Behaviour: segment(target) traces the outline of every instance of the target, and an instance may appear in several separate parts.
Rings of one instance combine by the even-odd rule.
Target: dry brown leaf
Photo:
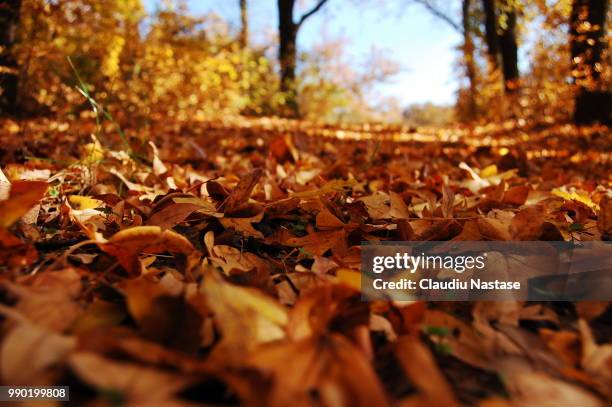
[[[559,407],[603,407],[604,403],[581,387],[556,379],[546,374],[534,370],[532,366],[526,361],[513,357],[498,360],[495,365],[499,373],[503,375],[505,387],[509,393],[513,405],[526,406]]]
[[[612,239],[612,197],[606,194],[601,200],[599,204],[600,206],[600,211],[598,216],[598,220],[597,224],[600,231],[604,240],[608,240]]]
[[[366,206],[368,213],[373,220],[383,219],[390,218],[390,199],[389,195],[380,192],[372,195],[361,198],[357,201],[363,202]]]
[[[543,206],[539,205],[534,205],[523,209],[513,218],[509,230],[514,240],[524,240],[529,241],[538,239],[542,231],[545,220],[545,210]]]
[[[249,252],[244,252],[234,247],[225,245],[214,245],[214,233],[211,231],[205,235],[205,244],[209,253],[211,262],[215,265],[222,268],[225,274],[229,275],[234,272],[247,272],[256,269],[263,271],[269,268],[267,263],[256,255]]]
[[[486,218],[480,218],[477,220],[478,228],[480,233],[484,238],[488,240],[501,241],[508,241],[513,239],[508,229],[504,223],[496,219]]]
[[[491,350],[485,348],[478,332],[469,324],[446,312],[435,310],[425,310],[421,324],[425,327],[436,328],[443,328],[451,334],[442,337],[430,338],[435,342],[447,345],[452,349],[453,356],[470,365],[486,370],[491,370],[490,362]]]
[[[31,286],[19,286],[5,281],[5,286],[20,298],[15,308],[32,322],[47,329],[59,332],[63,332],[72,325],[82,311],[78,298],[82,288],[80,275],[73,269],[67,269],[57,272],[47,271],[35,276]]]
[[[341,335],[333,334],[328,337],[306,339],[293,342],[286,341],[267,345],[254,352],[247,363],[273,378],[273,386],[266,404],[272,406],[301,405],[312,405],[312,393],[316,392],[322,405],[344,405],[368,407],[373,406],[387,406],[389,403],[384,393],[383,387],[368,361],[356,347]]]
[[[308,255],[317,256],[323,256],[329,249],[333,252],[343,253],[346,249],[346,234],[344,230],[334,230],[330,231],[312,232],[303,237],[295,237],[287,236],[280,239],[281,244],[292,247],[298,247],[303,249]]]
[[[524,205],[531,190],[531,187],[527,185],[520,185],[509,188],[506,192],[505,190],[502,201],[504,203],[517,206]]]
[[[175,203],[167,206],[155,213],[147,220],[146,224],[150,226],[158,226],[164,229],[171,228],[182,222],[191,214],[201,208],[200,205],[188,203]]]
[[[149,141],[149,146],[151,147],[153,154],[153,173],[157,176],[164,174],[168,171],[167,168],[160,159],[159,156],[159,152],[155,144],[151,141]]]
[[[265,295],[258,290],[253,288],[236,286],[227,282],[214,270],[208,270],[200,290],[214,315],[215,322],[221,332],[224,344],[233,355],[227,355],[228,358],[240,358],[243,352],[247,351],[263,343],[284,338],[285,334],[284,328],[288,321],[288,311],[271,298]]]
[[[400,336],[395,345],[395,352],[403,370],[413,384],[426,398],[432,405],[447,406],[460,406],[454,395],[451,387],[438,367],[433,356],[426,346],[421,343],[417,336]]]
[[[314,262],[311,268],[311,272],[318,274],[325,274],[332,270],[336,269],[338,266],[338,264],[332,260],[326,257],[318,256],[314,256]]]
[[[398,194],[392,191],[391,190],[389,194],[390,198],[390,210],[389,214],[392,218],[401,219],[410,219],[410,211],[405,203],[403,198]]]
[[[98,244],[103,251],[115,257],[121,265],[132,275],[139,275],[141,267],[138,261],[138,256],[143,253],[147,253],[151,254],[164,252],[177,253],[189,255],[195,252],[193,245],[183,236],[171,230],[165,230],[157,226],[139,226],[120,231],[105,242]]]
[[[344,333],[352,333],[357,327],[369,326],[369,310],[366,304],[360,301],[360,297],[357,291],[345,285],[326,285],[313,288],[299,298],[295,306],[291,309],[287,332],[291,340],[298,340],[313,336],[319,336],[334,328]],[[341,322],[332,327],[334,321]]]
[[[259,231],[253,227],[253,223],[258,223],[262,221],[264,215],[263,211],[254,216],[248,217],[226,217],[219,219],[220,223],[227,229],[231,228],[236,231],[241,232],[244,236],[251,237],[258,239],[263,239],[264,235]]]
[[[441,206],[442,216],[445,218],[452,218],[453,214],[453,210],[455,198],[454,191],[447,185],[442,186],[442,197]]]
[[[141,405],[154,403],[161,403],[190,384],[193,380],[184,376],[130,363],[116,361],[88,352],[78,352],[71,355],[69,359],[69,365],[81,380],[99,391],[117,391],[130,402],[137,402]]]
[[[612,344],[608,343],[600,345],[595,342],[592,332],[587,322],[583,320],[578,320],[578,326],[582,342],[582,357],[581,364],[585,370],[595,375],[603,381],[607,389],[608,396],[612,395],[610,390],[612,387]]]
[[[327,230],[341,228],[345,226],[345,224],[328,210],[329,209],[325,209],[317,213],[315,224],[318,230]]]
[[[249,174],[242,178],[234,190],[222,204],[219,209],[225,213],[230,214],[238,209],[247,202],[259,180],[264,173],[264,169],[257,168],[252,170]]]
[[[76,338],[61,335],[27,321],[19,321],[18,325],[14,327],[4,336],[0,350],[0,373],[3,384],[20,385],[48,385],[54,383],[51,369],[61,364],[76,345]]]

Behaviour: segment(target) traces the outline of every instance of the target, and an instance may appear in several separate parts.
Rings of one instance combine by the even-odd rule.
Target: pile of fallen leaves
[[[360,292],[360,242],[390,240],[608,240],[612,237],[611,134],[607,127],[490,128],[436,131],[374,128],[333,128],[271,119],[205,123],[158,123],[145,130],[129,129],[119,138],[112,126],[101,129],[87,120],[60,122],[43,119],[20,123],[0,122],[0,250],[2,337],[0,349],[0,376],[3,385],[70,385],[71,400],[76,403],[142,405],[240,404],[273,406],[302,405],[349,406],[399,405],[412,406],[604,406],[612,400],[612,311],[607,303],[424,303],[362,302]]]

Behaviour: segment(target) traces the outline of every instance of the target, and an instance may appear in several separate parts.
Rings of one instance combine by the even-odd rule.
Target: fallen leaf
[[[389,193],[390,199],[390,210],[389,214],[392,218],[399,219],[410,219],[410,211],[403,198],[398,194],[392,191]]]
[[[541,372],[535,371],[529,363],[515,357],[499,360],[496,364],[497,369],[504,378],[504,383],[514,405],[553,407],[565,406],[570,407],[580,406],[593,407],[603,407],[603,403],[597,398],[580,387],[554,378]]]
[[[231,351],[236,353],[233,357],[239,358],[240,354],[263,343],[285,338],[284,328],[288,321],[288,311],[272,299],[254,288],[242,287],[228,283],[217,273],[211,270],[206,275],[200,291],[204,296],[208,305],[213,312],[215,321],[221,332],[224,344]]]
[[[32,322],[47,329],[59,332],[63,332],[67,330],[81,313],[82,309],[78,302],[78,297],[82,291],[81,276],[73,269],[66,269],[58,272],[46,271],[36,275],[30,286],[21,286],[11,283],[5,282],[4,286],[11,292],[15,293],[19,298],[16,307],[18,311]]]
[[[442,192],[443,193],[441,205],[442,216],[445,218],[452,218],[453,214],[453,210],[455,197],[454,191],[447,185],[443,185]]]
[[[141,268],[138,260],[138,256],[143,253],[160,253],[164,252],[177,253],[188,255],[193,254],[195,250],[192,244],[183,236],[171,230],[164,230],[157,226],[139,226],[122,230],[114,235],[106,241],[97,243],[103,251],[115,257],[119,262],[130,274],[135,275],[139,274]]]
[[[438,368],[430,351],[420,342],[418,338],[410,336],[400,336],[395,344],[395,352],[403,370],[417,389],[423,394],[430,405],[445,406],[459,406],[451,387]]]
[[[581,364],[586,371],[590,372],[603,380],[607,390],[608,395],[610,395],[610,389],[612,385],[612,344],[607,343],[602,345],[597,344],[594,339],[592,332],[587,322],[583,320],[578,320],[578,326],[582,343],[582,357]]]
[[[545,211],[543,206],[535,205],[523,209],[513,218],[509,230],[514,240],[524,240],[528,241],[533,240],[538,240],[539,235],[541,234],[545,219]]]
[[[603,240],[612,240],[612,197],[605,195],[600,202],[601,209],[599,213],[597,225],[601,234]]]
[[[153,173],[157,176],[164,174],[168,171],[167,168],[160,159],[158,150],[155,144],[151,141],[149,141],[149,146],[151,147],[153,154]]]
[[[582,203],[595,210],[599,209],[599,206],[595,203],[594,203],[590,197],[586,192],[573,189],[569,190],[566,188],[555,188],[550,192],[554,195],[562,198],[566,200],[574,200]]]
[[[338,252],[342,252],[346,250],[345,230],[332,230],[328,231],[312,232],[303,237],[294,237],[285,235],[280,240],[281,244],[292,247],[298,247],[303,249],[307,255],[318,256],[322,256],[329,250]]]
[[[71,355],[68,361],[71,368],[80,379],[97,390],[103,392],[113,391],[119,393],[128,401],[149,405],[160,404],[189,385],[193,380],[181,375],[130,363],[116,361],[88,352],[78,352]]]
[[[226,217],[219,219],[220,223],[227,229],[232,228],[237,231],[242,233],[245,236],[251,237],[259,239],[263,239],[264,235],[259,231],[253,227],[253,223],[258,223],[262,221],[264,213],[260,211],[257,215],[249,217]]]
[[[146,224],[150,226],[158,226],[164,229],[171,228],[182,222],[190,215],[201,208],[199,205],[188,203],[174,203],[156,212],[147,220]]]
[[[7,228],[17,221],[23,216],[37,203],[43,198],[48,186],[47,182],[37,181],[16,181],[11,184],[10,194],[7,200],[0,201],[0,228]]]
[[[339,282],[343,283],[352,288],[358,291],[361,291],[362,284],[361,281],[361,272],[354,270],[345,268],[341,268],[336,271],[336,277]]]
[[[100,200],[85,196],[75,195],[71,195],[68,200],[72,205],[75,209],[80,210],[95,209],[104,206],[104,202]]]
[[[52,369],[62,364],[78,343],[74,337],[64,336],[27,321],[21,321],[4,336],[0,350],[0,374],[4,384],[27,386],[40,385],[48,385],[54,382]]]
[[[249,174],[242,178],[234,190],[222,204],[219,209],[223,211],[227,214],[229,214],[238,209],[242,205],[247,202],[259,180],[264,172],[260,167],[252,170]]]
[[[356,184],[356,180],[347,180],[335,179],[328,182],[318,189],[291,193],[290,197],[294,198],[309,199],[315,198],[329,193],[344,192],[349,189]]]
[[[328,337],[306,339],[294,342],[282,342],[265,346],[252,354],[248,364],[272,377],[273,385],[267,404],[271,406],[302,405],[310,405],[311,395],[315,391],[323,405],[382,406],[390,405],[384,394],[383,387],[368,361],[352,343],[340,335],[333,334]]]
[[[0,201],[2,201],[8,199],[10,192],[11,184],[9,180],[2,171],[1,167],[0,170]]]
[[[327,230],[341,228],[345,226],[345,224],[328,210],[329,209],[324,209],[317,214],[315,224],[319,230]]]

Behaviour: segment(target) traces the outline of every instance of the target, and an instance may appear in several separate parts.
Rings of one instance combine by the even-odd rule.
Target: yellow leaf
[[[92,164],[96,163],[100,161],[104,158],[104,149],[96,137],[92,136],[93,142],[86,144],[83,148],[83,154],[82,161],[86,164]]]
[[[480,175],[482,178],[486,178],[497,175],[498,171],[496,165],[492,164],[493,165],[490,165],[481,170]]]
[[[350,269],[346,268],[341,268],[337,270],[336,275],[339,281],[355,289],[356,290],[361,291],[361,273],[355,270]]]
[[[104,204],[102,201],[88,197],[84,196],[76,195],[71,195],[68,200],[75,208],[79,210],[94,209],[103,206]]]
[[[599,206],[593,202],[587,193],[582,191],[578,191],[573,189],[569,191],[564,188],[556,188],[551,191],[553,195],[560,197],[566,200],[574,200],[582,203],[594,210],[599,210]]]

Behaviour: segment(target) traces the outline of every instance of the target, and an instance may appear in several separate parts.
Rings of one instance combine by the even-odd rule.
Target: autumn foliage
[[[236,33],[216,16],[193,17],[186,7],[163,7],[148,16],[139,0],[22,1],[19,7],[19,40],[13,43],[11,69],[19,74],[18,109],[0,118],[0,381],[3,386],[67,385],[75,405],[187,406],[200,405],[294,406],[606,406],[612,401],[612,309],[607,302],[431,302],[361,301],[360,244],[370,241],[608,241],[612,239],[612,132],[602,119],[581,127],[572,123],[577,98],[601,97],[610,74],[608,65],[592,59],[592,43],[571,50],[566,26],[573,18],[582,22],[574,34],[584,40],[598,35],[586,16],[572,17],[572,6],[590,2],[497,1],[495,40],[522,30],[526,20],[550,29],[551,36],[537,36],[531,67],[517,78],[492,65],[483,20],[484,2],[465,2],[465,45],[459,49],[460,66],[472,82],[463,84],[454,111],[429,105],[406,112],[410,125],[390,120],[391,115],[367,103],[368,86],[394,73],[393,61],[380,57],[372,71],[326,70],[338,56],[339,43],[300,58],[294,81],[282,83],[274,53],[249,45],[246,28]],[[597,70],[578,71],[570,56],[573,51]],[[439,2],[417,2],[444,17]],[[303,118],[279,118],[291,109]],[[511,31],[507,18],[517,19]]]

